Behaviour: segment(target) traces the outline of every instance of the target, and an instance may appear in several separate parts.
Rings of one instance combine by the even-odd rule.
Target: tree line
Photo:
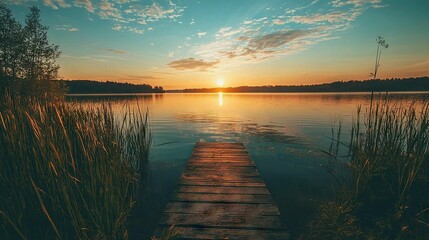
[[[347,81],[339,81],[330,83],[307,85],[292,85],[284,86],[286,85],[266,86],[245,86],[226,88],[185,89],[184,92],[216,92],[220,91],[225,92],[381,92],[390,91],[388,92],[397,91],[429,91],[429,77],[418,77],[416,78],[395,78],[380,80],[382,79],[359,81],[355,80]]]
[[[87,80],[67,80],[65,81],[60,81],[68,88],[68,93],[73,94],[89,94],[112,93],[163,93],[164,91],[163,87],[159,86],[152,87],[151,85],[147,84],[140,84],[122,83],[109,81],[103,82]]]

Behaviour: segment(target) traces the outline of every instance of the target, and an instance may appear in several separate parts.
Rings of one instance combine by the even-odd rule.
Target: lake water
[[[77,96],[80,100],[90,103],[109,100],[119,115],[124,105],[137,106],[136,97],[140,109],[148,109],[153,142],[150,155],[151,177],[151,188],[147,202],[148,209],[144,212],[145,218],[142,223],[143,233],[148,235],[154,230],[163,210],[171,195],[191,153],[195,143],[199,141],[214,141],[243,142],[257,166],[282,215],[283,220],[294,236],[302,232],[314,213],[316,202],[331,197],[334,184],[333,179],[323,167],[329,157],[320,150],[328,151],[330,145],[331,129],[340,117],[342,121],[344,141],[348,140],[352,120],[356,113],[357,106],[361,105],[364,111],[370,103],[370,93],[314,93],[254,94],[248,93],[234,94],[230,93],[190,94],[169,93],[141,95],[132,98],[126,95],[116,96]],[[389,96],[394,102],[408,104],[414,101],[421,102],[429,100],[429,93],[394,93]]]

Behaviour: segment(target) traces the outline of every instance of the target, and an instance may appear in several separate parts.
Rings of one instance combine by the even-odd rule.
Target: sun
[[[217,82],[218,87],[223,87],[224,85],[224,80],[222,79],[218,79]]]

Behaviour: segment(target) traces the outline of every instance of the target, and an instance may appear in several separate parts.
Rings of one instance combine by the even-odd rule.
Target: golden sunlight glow
[[[223,79],[218,79],[217,82],[218,87],[223,87],[224,86],[224,82]]]
[[[223,93],[222,92],[218,92],[218,102],[219,106],[222,106],[223,104]]]

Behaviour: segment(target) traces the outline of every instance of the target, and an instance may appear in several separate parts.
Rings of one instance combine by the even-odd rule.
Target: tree
[[[27,16],[25,22],[26,24],[23,31],[25,36],[24,43],[26,47],[25,56],[23,64],[25,71],[23,78],[31,80],[51,80],[57,78],[58,71],[59,67],[56,63],[56,59],[60,56],[59,45],[50,44],[47,37],[47,33],[48,27],[42,25],[40,18],[40,10],[36,7],[30,7],[30,12]]]
[[[22,66],[21,62],[24,54],[24,37],[22,28],[21,24],[16,21],[13,17],[10,10],[2,3],[0,3],[0,22],[2,23],[0,26],[0,76],[3,80],[7,78],[16,79],[22,72]]]
[[[382,50],[384,48],[388,48],[389,46],[389,44],[387,44],[384,38],[380,36],[378,36],[376,40],[377,44],[376,58],[375,63],[375,68],[373,73],[370,73],[370,76],[373,76],[374,81],[375,80],[378,72],[378,68],[380,67],[380,62]]]

